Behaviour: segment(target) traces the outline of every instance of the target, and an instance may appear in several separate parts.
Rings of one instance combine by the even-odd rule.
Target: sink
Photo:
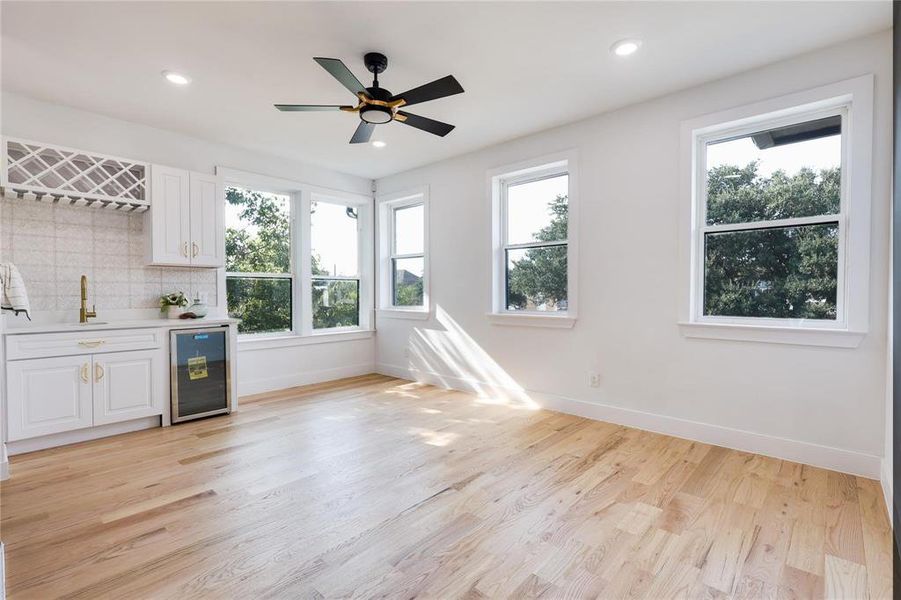
[[[99,321],[93,320],[86,323],[74,323],[68,324],[68,326],[75,327],[82,327],[94,325],[105,325],[110,323],[106,321]]]

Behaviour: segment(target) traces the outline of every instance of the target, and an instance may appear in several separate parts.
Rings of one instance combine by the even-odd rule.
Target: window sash
[[[393,255],[389,257],[388,262],[390,266],[390,271],[389,275],[390,281],[390,298],[391,306],[396,308],[407,309],[424,306],[426,300],[425,291],[425,269],[423,273],[421,280],[423,283],[423,299],[422,303],[413,305],[399,305],[397,302],[397,284],[396,277],[397,263],[399,260],[412,259],[423,259],[423,270],[425,267],[425,254],[407,254],[405,255]]]
[[[296,315],[295,317],[296,294],[295,277],[289,274],[254,273],[234,272],[226,272],[224,282],[226,289],[224,293],[226,300],[226,310],[228,305],[227,290],[227,283],[229,279],[235,280],[240,279],[261,279],[290,281],[289,309],[290,327],[285,330],[277,330],[250,332],[243,332],[239,331],[238,335],[245,337],[259,337],[285,335],[285,333],[293,334],[297,328]]]
[[[313,332],[334,331],[339,330],[346,331],[359,329],[362,321],[361,306],[360,300],[362,287],[362,279],[358,277],[334,276],[313,276],[311,279],[310,309],[310,321]],[[316,310],[313,304],[313,284],[317,281],[352,281],[356,282],[356,292],[355,311],[357,324],[348,326],[342,325],[331,327],[316,327],[314,318]]]
[[[532,183],[565,175],[570,178],[568,183],[571,184],[572,178],[568,165],[558,165],[536,170],[520,175],[500,178],[498,183],[499,199],[499,214],[501,234],[501,246],[498,253],[499,271],[502,275],[500,294],[503,304],[499,307],[501,313],[514,314],[548,314],[565,315],[569,313],[569,297],[573,288],[570,279],[570,270],[569,259],[567,263],[567,310],[557,311],[540,311],[532,309],[516,310],[509,310],[509,280],[508,255],[511,250],[561,246],[566,246],[568,251],[569,239],[520,243],[513,244],[509,243],[509,216],[508,191],[510,187]],[[567,191],[569,201],[570,185]],[[569,233],[570,222],[567,229]]]
[[[531,244],[543,245],[550,242],[543,241],[514,244],[509,244],[509,203],[508,192],[511,187],[533,183],[565,175],[570,176],[569,169],[555,166],[547,169],[518,176],[503,178],[499,181],[500,201],[500,209],[502,244],[504,248],[527,247]],[[559,243],[567,243],[566,239],[553,241]],[[567,191],[569,199],[569,184]]]
[[[388,232],[390,241],[389,254],[390,258],[414,257],[424,255],[424,248],[422,253],[397,254],[397,240],[396,235],[397,231],[396,220],[398,211],[413,208],[419,206],[423,206],[423,220],[422,224],[423,232],[423,245],[425,245],[425,225],[425,202],[417,197],[415,200],[403,203],[398,203],[390,206]]]
[[[545,248],[554,248],[562,246],[567,246],[568,252],[568,243],[564,242],[551,242],[534,244],[505,246],[503,250],[502,259],[504,263],[504,267],[503,271],[504,275],[503,283],[504,287],[504,311],[516,314],[528,314],[532,313],[543,314],[566,314],[567,310],[544,311],[533,309],[529,309],[513,310],[509,309],[510,303],[509,264],[509,255],[511,251],[522,249]],[[567,263],[567,307],[569,302],[569,268]]]
[[[845,301],[847,276],[846,257],[847,245],[850,149],[849,140],[850,125],[848,103],[844,102],[838,106],[795,113],[788,116],[757,119],[752,118],[750,123],[725,129],[717,128],[713,132],[695,136],[695,147],[694,232],[692,243],[693,271],[690,309],[692,322],[787,326],[793,326],[802,323],[813,323],[825,328],[843,328],[847,326],[848,318]],[[841,116],[842,121],[840,166],[841,172],[839,213],[826,214],[804,217],[711,225],[707,225],[707,144],[734,140],[762,130],[802,123],[836,115]],[[837,274],[836,319],[809,319],[708,315],[704,314],[706,287],[705,239],[707,234],[821,224],[838,223],[838,259]]]

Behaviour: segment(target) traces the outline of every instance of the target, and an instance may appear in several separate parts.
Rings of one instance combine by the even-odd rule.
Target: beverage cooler
[[[206,328],[174,330],[170,331],[171,383],[171,422],[175,423],[230,412],[231,400],[229,327],[210,327]]]

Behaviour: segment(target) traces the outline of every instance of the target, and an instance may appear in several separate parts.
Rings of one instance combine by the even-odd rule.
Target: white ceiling
[[[435,161],[886,28],[891,26],[891,2],[731,2],[537,3],[216,2],[0,2],[2,21],[2,89],[123,119],[375,178]],[[377,127],[374,138],[388,142],[387,148],[347,144],[357,124],[356,116],[342,113],[279,113],[272,103],[352,104],[353,96],[312,60],[313,56],[340,57],[367,86],[362,54],[379,50],[389,56],[389,70],[380,77],[382,86],[396,93],[453,73],[467,93],[412,107],[409,111],[455,124],[458,128],[442,139],[397,123]],[[614,41],[630,36],[644,40],[640,52],[624,60],[607,51]],[[193,78],[192,85],[178,89],[159,76],[163,69],[183,71]]]

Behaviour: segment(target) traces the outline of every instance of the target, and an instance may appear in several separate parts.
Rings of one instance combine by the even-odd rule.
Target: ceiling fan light
[[[370,105],[361,109],[360,116],[363,121],[373,124],[384,124],[390,122],[393,118],[393,114],[391,110],[385,107],[379,106],[374,106]]]

